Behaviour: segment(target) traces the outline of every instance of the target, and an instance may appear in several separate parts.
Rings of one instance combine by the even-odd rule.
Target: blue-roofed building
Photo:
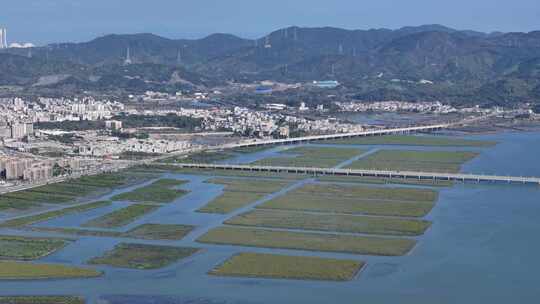
[[[271,94],[273,92],[273,88],[270,86],[260,86],[256,88],[255,91],[256,94]]]
[[[341,84],[337,81],[333,80],[327,80],[323,81],[314,81],[313,84],[314,85],[317,87],[321,88],[325,88],[330,89],[338,87]]]

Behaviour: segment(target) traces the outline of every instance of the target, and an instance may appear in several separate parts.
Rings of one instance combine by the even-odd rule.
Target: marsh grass
[[[435,172],[444,173],[457,173],[461,170],[461,166],[465,163],[475,158],[480,153],[474,152],[433,151],[418,151],[396,150],[383,150],[354,162],[347,167],[351,169],[363,169],[386,170],[409,171]]]
[[[103,273],[92,269],[73,267],[56,264],[37,264],[24,262],[4,261],[0,261],[0,280],[26,280],[49,279],[54,279],[83,278],[87,278],[100,276]]]
[[[22,191],[0,195],[0,210],[12,209],[17,210],[28,210],[46,204],[65,204],[74,203],[90,196],[102,194],[116,187],[123,186],[128,184],[148,177],[139,176],[131,174],[117,173],[108,173],[94,176],[85,176],[80,178],[59,183],[42,186]]]
[[[203,243],[226,245],[233,245],[254,247],[290,249],[313,251],[335,252],[368,255],[395,256],[399,256],[407,254],[415,245],[417,241],[410,239],[386,238],[357,236],[322,233],[312,233],[268,230],[267,229],[226,227],[221,227],[211,230],[196,241]]]
[[[44,238],[23,237],[17,236],[0,236],[0,259],[27,260],[35,260],[51,254],[59,250],[67,245],[68,241],[62,239]]]
[[[343,281],[351,281],[364,265],[364,263],[360,261],[331,259],[312,257],[289,256],[269,254],[247,253],[241,253],[234,256],[213,270],[208,274],[219,276],[248,277],[264,278],[283,279],[308,280]]]
[[[263,180],[235,179],[219,178],[215,178],[208,181],[210,183],[225,185],[224,193],[197,211],[199,212],[208,213],[212,213],[225,214],[259,200],[271,193],[276,192],[289,184],[285,181]]]
[[[187,191],[174,188],[186,183],[186,181],[173,179],[161,179],[147,186],[136,189],[130,192],[120,194],[113,197],[112,200],[119,201],[127,201],[144,203],[158,203],[163,204],[170,203],[189,192]]]
[[[365,152],[366,151],[354,148],[322,147],[316,147],[304,146],[302,147],[294,148],[281,152],[281,154],[292,156],[290,157],[276,157],[268,158],[254,162],[253,165],[268,166],[301,167],[310,167],[329,168],[334,167],[345,161]]]
[[[72,296],[6,296],[0,296],[0,304],[84,304],[85,302],[84,298],[80,297]]]
[[[334,232],[358,233],[371,234],[406,236],[417,236],[423,234],[430,225],[428,221],[390,218],[372,217],[346,215],[322,214],[282,211],[255,210],[250,212],[245,213],[226,221],[226,224],[231,225],[259,227],[308,230]]]
[[[145,270],[150,269],[158,269],[169,265],[181,259],[186,258],[196,253],[199,249],[193,248],[160,246],[137,244],[129,244],[123,243],[118,245],[111,251],[107,252],[104,256],[92,259],[87,263],[95,265],[107,265],[122,268],[129,268]]]
[[[359,215],[368,215],[414,217],[423,217],[432,210],[438,197],[438,192],[430,189],[423,189],[392,187],[374,187],[354,185],[330,184],[317,184],[307,184],[302,187],[289,192],[282,196],[277,197],[256,207],[262,209],[305,211]]]
[[[430,146],[453,147],[490,147],[496,145],[498,142],[490,141],[471,140],[440,136],[422,136],[400,135],[386,135],[384,136],[359,137],[326,141],[323,143],[346,145],[392,145],[415,146]]]
[[[59,210],[51,211],[29,216],[22,217],[6,221],[0,224],[0,228],[18,227],[23,226],[29,225],[48,220],[60,217],[71,214],[83,212],[111,205],[111,201],[100,201],[66,208]]]
[[[84,227],[107,228],[118,228],[126,225],[145,215],[154,211],[158,209],[158,206],[146,205],[131,205],[131,206],[118,210],[98,218],[92,220],[88,222],[83,225]]]

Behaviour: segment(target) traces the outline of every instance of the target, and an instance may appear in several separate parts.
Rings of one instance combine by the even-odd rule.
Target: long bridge
[[[515,183],[540,185],[540,178],[536,177],[522,177],[508,176],[486,175],[458,173],[442,173],[403,171],[369,170],[347,169],[323,168],[301,167],[258,166],[250,165],[214,164],[178,163],[168,163],[167,165],[177,166],[181,168],[242,171],[261,172],[287,173],[296,174],[321,175],[350,176],[411,179],[441,181],[476,182],[474,183],[486,182]]]
[[[335,134],[311,136],[282,139],[277,139],[257,141],[237,143],[227,144],[219,146],[219,148],[224,149],[237,148],[252,147],[272,145],[283,145],[308,142],[351,138],[358,137],[378,136],[396,134],[404,134],[420,132],[427,132],[440,130],[449,128],[452,124],[439,124],[433,125],[385,129],[380,129],[349,133],[339,133]]]
[[[208,148],[213,149],[223,149],[242,148],[275,145],[282,145],[308,142],[351,138],[360,137],[379,136],[397,134],[405,134],[423,132],[429,132],[436,131],[458,126],[465,125],[480,121],[491,117],[491,115],[484,115],[486,116],[471,117],[452,122],[428,125],[394,128],[369,130],[357,132],[332,134],[281,139],[277,139],[235,143],[222,145]]]

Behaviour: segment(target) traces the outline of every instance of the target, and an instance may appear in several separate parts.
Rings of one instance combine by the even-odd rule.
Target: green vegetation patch
[[[194,226],[184,225],[176,225],[154,224],[144,224],[133,229],[124,234],[128,237],[144,239],[153,240],[180,240],[190,233],[194,228]]]
[[[438,192],[427,189],[376,187],[330,184],[309,184],[292,191],[283,196],[277,197],[256,207],[260,209],[289,210],[360,215],[394,216],[413,217],[420,217],[424,216],[432,210],[438,197]]]
[[[68,242],[65,240],[60,239],[38,238],[11,236],[0,236],[0,259],[32,260],[38,259],[51,254],[66,246]]]
[[[167,127],[180,129],[184,129],[187,131],[193,130],[197,127],[200,127],[202,123],[202,119],[185,116],[179,116],[173,113],[165,115],[118,115],[113,117],[113,119],[122,121],[124,128],[140,128],[163,127]]]
[[[161,179],[147,186],[142,187],[130,192],[120,194],[113,197],[112,199],[118,201],[146,202],[153,203],[169,203],[180,197],[189,192],[187,191],[173,188],[177,187],[186,183],[186,181],[171,179]]]
[[[95,258],[89,261],[89,264],[98,265],[106,265],[123,268],[144,269],[158,269],[169,265],[179,260],[190,256],[196,253],[199,250],[194,248],[160,246],[137,244],[118,244],[112,251],[108,252],[102,257]]]
[[[427,201],[432,202],[438,199],[438,192],[430,189],[422,189],[395,187],[374,187],[334,184],[308,184],[291,192],[291,193],[308,195],[323,196],[334,198],[357,198],[379,200],[406,201]]]
[[[139,205],[137,204],[121,209],[98,218],[92,220],[84,224],[85,227],[108,228],[118,228],[126,225],[145,215],[154,211],[158,209],[158,206],[146,205]]]
[[[77,197],[73,195],[69,195],[58,193],[52,193],[36,192],[36,190],[26,190],[24,191],[10,193],[3,195],[2,198],[21,200],[26,201],[31,204],[38,205],[44,203],[48,203],[55,204],[65,203],[71,201]],[[39,187],[43,189],[43,187]]]
[[[263,198],[271,193],[277,192],[289,183],[285,181],[269,180],[228,179],[224,178],[217,178],[207,181],[210,183],[225,185],[224,193],[212,201],[202,208],[197,212],[226,214]]]
[[[28,230],[32,231],[56,233],[79,236],[109,237],[114,238],[133,238],[149,240],[180,240],[188,234],[194,229],[194,226],[184,225],[173,225],[151,224],[144,224],[126,232],[79,229],[75,228],[40,227],[33,227]]]
[[[120,173],[110,173],[106,174],[102,174],[90,176],[84,176],[78,179],[71,181],[71,183],[79,185],[98,187],[112,188],[125,185],[129,180],[128,175]]]
[[[84,304],[85,300],[81,297],[71,296],[7,296],[9,297],[0,296],[0,304]]]
[[[422,146],[440,146],[445,147],[449,146],[454,147],[490,147],[496,145],[498,142],[490,141],[470,140],[457,138],[438,136],[418,136],[396,135],[386,135],[384,136],[360,137],[327,141],[324,143],[335,144],[364,145],[399,145]]]
[[[304,147],[293,148],[280,153],[287,155],[292,155],[292,157],[276,157],[268,158],[254,162],[253,165],[268,166],[297,167],[314,167],[325,168],[334,167],[345,161],[365,152],[364,150],[352,148],[320,147],[302,146]]]
[[[96,270],[55,264],[38,264],[22,262],[6,261],[0,261],[0,280],[25,280],[48,279],[86,278],[101,276],[102,273]]]
[[[17,227],[24,226],[64,216],[70,214],[78,213],[88,211],[94,209],[105,207],[110,205],[112,203],[109,201],[101,201],[72,207],[65,208],[60,210],[51,211],[35,215],[18,218],[10,220],[0,224],[0,228],[11,227]]]
[[[244,277],[270,278],[281,279],[315,280],[336,281],[351,281],[364,265],[362,261],[330,259],[314,257],[307,257],[289,256],[268,254],[246,253],[241,253],[234,256],[218,267],[210,272],[211,275],[223,276]]]
[[[372,234],[407,236],[417,236],[423,234],[430,225],[430,222],[426,221],[402,219],[358,216],[350,215],[319,214],[296,212],[261,210],[256,210],[245,213],[227,221],[226,224],[232,225],[292,229],[313,230],[333,232],[361,233]]]
[[[317,197],[310,195],[300,195],[288,194],[267,202],[257,207],[261,209],[289,210],[344,214],[363,215],[389,216],[412,217],[422,217],[428,214],[434,208],[434,203],[430,202],[402,202],[378,200],[369,200],[341,198]]]
[[[231,245],[302,250],[315,251],[335,252],[370,255],[393,256],[399,256],[404,255],[410,251],[416,244],[415,240],[408,239],[369,237],[348,235],[279,231],[260,229],[229,227],[221,227],[212,230],[197,240],[197,242],[225,245]]]
[[[29,227],[24,230],[42,232],[63,234],[67,235],[80,236],[105,237],[117,238],[124,237],[125,233],[113,231],[94,230],[71,228],[47,227]]]
[[[141,176],[122,174],[124,173],[108,173],[92,176],[85,176],[80,178],[59,183],[46,185],[22,191],[4,194],[0,196],[0,210],[10,209],[21,210],[27,210],[45,204],[62,204],[73,203],[88,196],[102,193],[116,187],[122,186],[141,179]]]
[[[479,155],[479,153],[473,152],[428,151],[416,151],[394,150],[383,150],[352,163],[348,168],[355,169],[393,170],[404,171],[419,171],[430,172],[453,173],[458,173],[461,169],[461,165]]]
[[[200,152],[188,155],[179,156],[165,159],[159,162],[166,163],[174,162],[183,163],[212,163],[225,160],[232,158],[234,154],[227,152],[221,151],[217,152],[206,151]]]

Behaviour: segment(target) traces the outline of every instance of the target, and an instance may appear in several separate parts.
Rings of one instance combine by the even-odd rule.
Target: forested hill
[[[83,43],[54,44],[32,49],[31,59],[27,50],[9,49],[9,54],[0,54],[0,85],[13,84],[61,88],[120,89],[133,90],[155,88],[177,89],[184,87],[209,87],[230,80],[249,82],[267,79],[288,82],[303,82],[325,79],[337,79],[348,88],[356,90],[358,98],[378,100],[384,99],[427,100],[432,99],[465,102],[505,104],[519,102],[536,102],[540,96],[540,31],[527,33],[488,33],[455,30],[438,24],[397,29],[348,30],[328,27],[320,28],[307,28],[291,27],[278,30],[256,40],[243,39],[229,34],[216,34],[197,40],[169,39],[150,34],[120,35],[109,35]],[[132,66],[123,66],[129,48]]]

